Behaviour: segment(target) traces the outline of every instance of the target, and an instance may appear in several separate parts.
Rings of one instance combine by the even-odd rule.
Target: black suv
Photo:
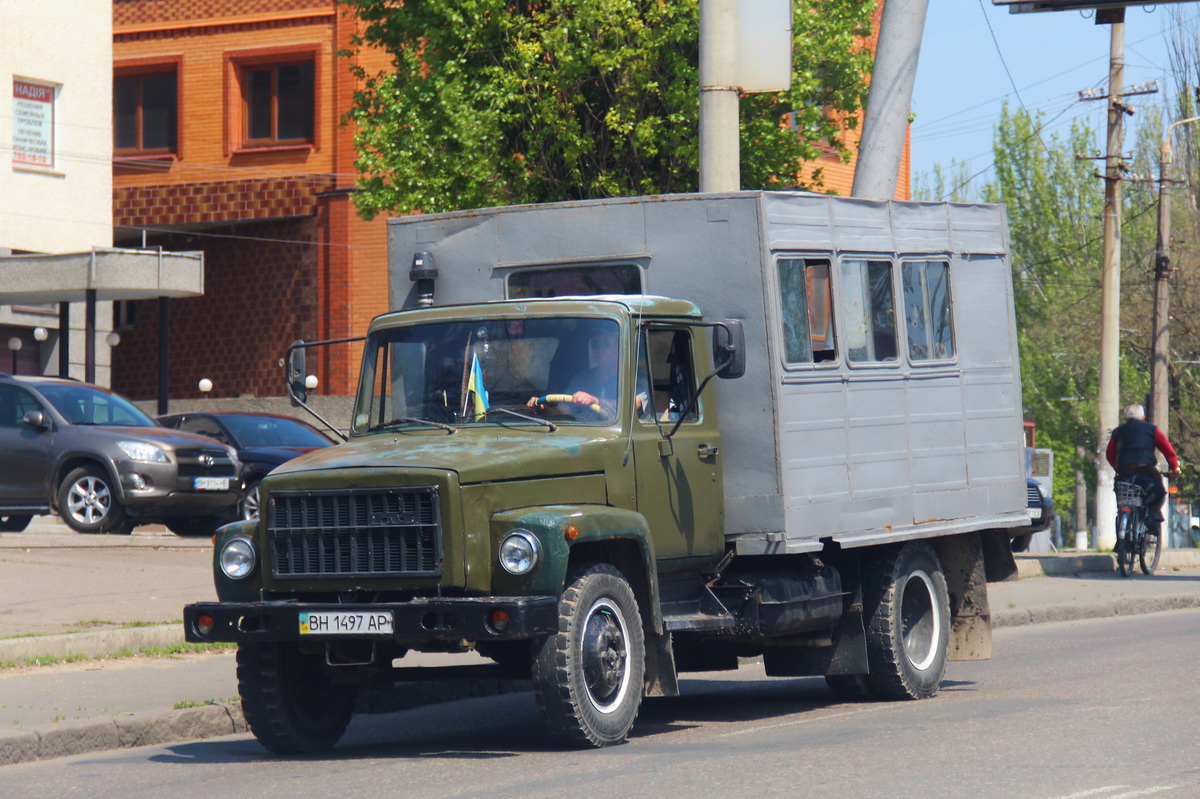
[[[0,373],[0,485],[0,531],[22,531],[34,515],[56,513],[76,532],[128,534],[138,524],[161,522],[178,535],[206,535],[235,517],[241,497],[238,460],[232,449],[210,438],[163,428],[127,400],[103,388],[71,380],[45,377],[16,377]]]

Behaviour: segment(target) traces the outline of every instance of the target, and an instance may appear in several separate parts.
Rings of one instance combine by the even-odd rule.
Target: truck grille
[[[272,573],[277,578],[343,577],[356,576],[435,576],[440,574],[442,554],[438,492],[435,486],[413,488],[312,491],[281,490],[270,493],[267,515]]]

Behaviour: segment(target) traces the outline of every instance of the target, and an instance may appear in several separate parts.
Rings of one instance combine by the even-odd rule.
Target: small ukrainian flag
[[[481,421],[485,416],[489,408],[488,394],[485,387],[482,367],[477,354],[474,354],[467,388],[468,392],[468,405],[473,409],[474,421]]]

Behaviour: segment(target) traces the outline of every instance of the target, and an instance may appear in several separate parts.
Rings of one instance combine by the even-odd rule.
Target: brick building
[[[357,336],[373,316],[387,309],[385,220],[366,223],[355,216],[349,194],[354,182],[352,130],[339,124],[355,86],[347,64],[336,52],[348,46],[355,23],[331,0],[117,0],[113,4],[114,119],[113,220],[116,243],[206,252],[204,297],[171,301],[167,309],[171,357],[169,391],[171,397],[196,397],[201,377],[213,380],[212,397],[281,395],[283,378],[278,360],[292,340]],[[113,354],[113,386],[136,400],[154,397],[160,304],[150,301],[118,305],[115,318],[122,342]],[[356,367],[349,352],[331,356],[318,372],[324,392],[349,393]]]
[[[121,343],[113,352],[113,388],[137,400],[156,396],[160,310],[166,307],[171,353],[168,392],[172,398],[196,398],[201,377],[213,381],[212,397],[279,396],[284,392],[279,359],[291,341],[360,336],[373,316],[387,310],[386,225],[382,217],[368,224],[356,216],[350,197],[355,182],[353,129],[340,123],[356,84],[339,50],[347,48],[357,23],[331,0],[113,0],[114,115],[114,239],[117,244],[205,252],[205,296],[193,299],[123,303],[114,308]],[[350,347],[322,355],[315,371],[324,394],[351,394],[357,365]],[[854,167],[831,156],[821,160],[827,189],[848,195]],[[365,55],[368,74],[387,67],[385,54]],[[907,197],[907,156],[900,179],[901,192]]]

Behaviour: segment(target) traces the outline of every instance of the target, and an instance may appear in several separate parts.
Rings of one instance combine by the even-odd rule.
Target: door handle
[[[713,446],[702,444],[698,446],[697,454],[700,459],[707,459],[716,457],[719,452],[719,448],[717,446]]]

